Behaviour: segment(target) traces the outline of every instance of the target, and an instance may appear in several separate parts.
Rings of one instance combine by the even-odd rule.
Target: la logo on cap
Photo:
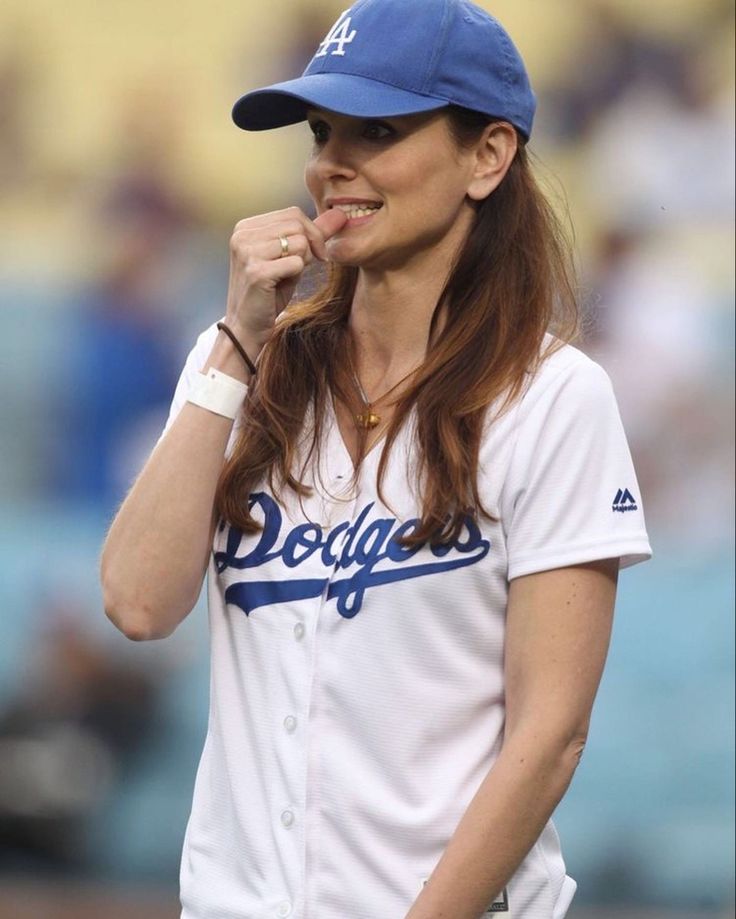
[[[351,17],[347,15],[351,10],[346,10],[340,16],[334,25],[320,45],[315,57],[320,57],[327,56],[328,52],[332,54],[332,55],[343,56],[346,54],[344,45],[352,43],[358,31],[354,29],[350,32]],[[332,45],[336,46],[335,50],[330,52],[329,50]]]

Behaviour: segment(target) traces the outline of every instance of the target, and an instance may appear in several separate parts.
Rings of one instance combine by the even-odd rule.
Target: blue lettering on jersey
[[[281,536],[283,518],[276,500],[264,493],[254,493],[250,499],[250,509],[257,505],[264,514],[263,529],[255,546],[243,555],[238,555],[243,533],[235,528],[229,528],[224,551],[213,554],[218,574],[229,568],[243,570],[260,567],[274,560],[289,569],[295,569],[316,553],[320,554],[322,565],[332,568],[334,577],[274,580],[249,580],[231,584],[225,591],[225,603],[236,605],[248,615],[257,608],[277,603],[320,597],[327,588],[326,599],[336,599],[338,612],[345,618],[353,618],[361,609],[366,590],[372,587],[457,569],[477,563],[488,554],[491,545],[470,516],[464,519],[464,532],[451,543],[429,547],[434,559],[413,565],[407,564],[425,545],[405,547],[398,540],[417,530],[420,520],[413,519],[400,523],[394,518],[380,518],[366,522],[375,503],[366,505],[352,524],[343,522],[328,532],[312,523],[300,524],[287,532],[278,549],[274,549]],[[394,565],[376,572],[375,567],[384,560]],[[346,577],[337,576],[344,570]]]

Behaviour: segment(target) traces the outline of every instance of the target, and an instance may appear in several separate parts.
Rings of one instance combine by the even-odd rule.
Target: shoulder
[[[619,422],[618,408],[610,379],[604,368],[578,348],[547,335],[540,352],[540,359],[533,371],[528,372],[518,397],[509,405],[501,401],[490,409],[487,415],[481,450],[484,457],[509,455],[516,443],[541,437],[556,439],[567,432],[570,436],[579,437],[581,431]]]
[[[602,366],[574,345],[561,342],[549,333],[545,339],[539,366],[531,376],[531,390],[540,391],[555,381],[562,382],[574,381],[580,384],[610,382],[608,375]]]
[[[586,408],[595,409],[596,405],[610,403],[613,397],[613,390],[610,378],[604,368],[578,348],[570,344],[560,342],[551,335],[546,335],[539,363],[533,372],[529,373],[518,403],[518,416],[520,421],[529,416],[546,410],[559,412]]]

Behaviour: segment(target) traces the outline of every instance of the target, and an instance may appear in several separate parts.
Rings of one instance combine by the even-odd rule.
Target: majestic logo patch
[[[315,57],[323,57],[330,53],[337,56],[345,56],[345,45],[352,43],[356,36],[357,30],[350,31],[351,21],[351,17],[347,15],[350,11],[346,10],[340,16],[334,25],[320,45]],[[328,50],[335,44],[335,50]]]
[[[628,489],[619,489],[614,499],[612,507],[613,512],[618,512],[623,513],[631,511],[638,511],[638,506],[636,500]]]
[[[229,585],[225,592],[225,603],[236,605],[248,615],[257,608],[277,603],[316,598],[324,594],[327,601],[335,598],[339,614],[348,620],[361,611],[366,591],[371,588],[404,580],[432,575],[473,565],[486,557],[491,546],[471,517],[465,517],[463,531],[451,544],[405,547],[399,540],[417,530],[420,520],[412,519],[401,523],[394,518],[368,518],[375,503],[365,505],[352,524],[344,522],[328,531],[313,523],[300,524],[282,535],[282,515],[276,500],[264,493],[255,493],[250,496],[250,509],[257,507],[263,514],[263,528],[255,546],[241,555],[242,532],[234,527],[229,529],[224,551],[213,553],[218,574],[229,568],[239,570],[262,568],[263,579],[250,579]],[[331,569],[331,576],[300,579],[291,575],[288,569],[297,569],[317,552],[323,567]],[[422,551],[421,561],[410,563]]]
[[[500,895],[491,903],[484,914],[484,917],[493,915],[500,913],[509,912],[509,904],[507,892],[505,888]]]

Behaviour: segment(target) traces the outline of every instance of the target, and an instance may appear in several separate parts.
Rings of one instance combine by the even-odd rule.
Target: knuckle
[[[242,241],[235,246],[233,252],[238,263],[246,265],[252,261],[252,247],[247,243]]]
[[[246,282],[251,285],[257,285],[263,278],[263,269],[260,263],[251,261],[244,266],[243,274]]]
[[[285,277],[294,277],[302,270],[301,267],[302,260],[300,256],[294,255],[293,254],[288,257],[283,259],[279,267],[281,275]]]
[[[247,248],[244,235],[242,231],[237,231],[230,237],[230,249],[233,253],[238,254]]]
[[[245,218],[238,220],[235,226],[233,231],[233,235],[236,235],[251,231],[252,230],[253,222],[254,218]]]
[[[305,255],[309,247],[308,240],[304,234],[300,233],[301,234],[296,234],[289,240],[292,253],[296,255]]]

